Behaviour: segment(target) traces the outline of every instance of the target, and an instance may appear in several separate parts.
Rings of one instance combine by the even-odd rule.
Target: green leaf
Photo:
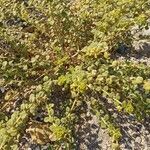
[[[35,94],[30,94],[29,99],[30,100],[28,101],[35,102],[36,99]]]
[[[141,84],[143,81],[143,77],[139,77],[141,76],[137,77],[134,81],[133,79],[133,84]]]

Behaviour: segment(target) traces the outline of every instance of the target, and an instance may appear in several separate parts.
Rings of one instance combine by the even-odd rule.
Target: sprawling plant
[[[29,134],[33,142],[43,145],[49,143],[52,149],[76,149],[76,127],[80,119],[80,114],[84,111],[85,104],[90,105],[91,110],[97,117],[101,126],[105,126],[108,130],[114,143],[118,146],[118,142],[121,137],[121,132],[113,117],[109,112],[107,104],[111,104],[118,113],[125,113],[137,115],[137,119],[142,120],[149,114],[150,94],[150,67],[142,63],[138,63],[127,61],[115,60],[111,57],[120,46],[124,44],[131,48],[133,38],[131,32],[132,27],[137,25],[141,28],[147,27],[147,20],[150,14],[149,9],[149,0],[143,0],[138,1],[134,0],[77,0],[73,1],[69,0],[16,0],[12,1],[8,0],[0,0],[0,93],[0,149],[19,149],[19,144],[24,134]]]

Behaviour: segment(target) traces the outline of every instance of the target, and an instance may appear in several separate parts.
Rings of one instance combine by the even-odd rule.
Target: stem
[[[73,103],[70,111],[72,111],[74,108],[77,101],[77,99],[75,99]]]
[[[122,104],[121,102],[114,98],[111,98],[117,102],[117,103]],[[102,89],[102,91],[108,95],[109,97],[109,93],[106,91]]]
[[[107,127],[109,127],[107,122],[105,121],[103,117],[101,117],[101,119]]]

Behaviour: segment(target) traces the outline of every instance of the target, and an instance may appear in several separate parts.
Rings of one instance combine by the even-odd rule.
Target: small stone
[[[148,135],[150,134],[148,130],[145,130],[145,134]]]
[[[140,143],[141,143],[142,139],[139,137],[138,136],[135,140],[135,142]]]
[[[121,149],[124,149],[125,147],[124,143],[123,145],[122,143],[120,146]]]

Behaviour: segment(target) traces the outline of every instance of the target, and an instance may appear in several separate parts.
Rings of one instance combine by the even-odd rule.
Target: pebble
[[[139,143],[143,142],[142,141],[141,137],[137,137],[135,140],[135,142]]]

